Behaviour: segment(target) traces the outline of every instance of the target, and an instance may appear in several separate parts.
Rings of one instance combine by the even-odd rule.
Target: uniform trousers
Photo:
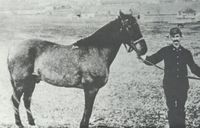
[[[168,108],[168,119],[170,128],[185,128],[185,104],[187,99],[187,95],[189,84],[187,79],[180,80],[174,79],[170,80],[164,80],[163,85],[165,95],[166,99],[166,103]]]

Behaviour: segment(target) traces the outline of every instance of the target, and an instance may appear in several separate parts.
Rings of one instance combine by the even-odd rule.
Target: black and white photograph
[[[0,0],[0,128],[200,128],[200,0]]]

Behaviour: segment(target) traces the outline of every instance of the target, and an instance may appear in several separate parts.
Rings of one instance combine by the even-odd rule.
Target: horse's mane
[[[115,19],[104,26],[91,35],[83,39],[79,40],[72,45],[81,46],[102,46],[102,47],[109,44],[106,43],[109,43],[113,37],[113,35],[110,35],[114,33],[119,27],[119,23],[117,19]]]

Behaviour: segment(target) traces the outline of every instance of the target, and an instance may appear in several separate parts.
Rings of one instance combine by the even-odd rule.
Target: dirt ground
[[[111,67],[109,80],[106,86],[100,90],[96,98],[90,123],[90,127],[109,128],[162,128],[167,122],[167,111],[162,86],[163,71],[155,68],[146,66],[137,59],[135,53],[127,53],[124,47],[122,46]],[[14,118],[12,106],[10,101],[10,97],[12,93],[12,89],[10,84],[6,61],[8,48],[15,43],[18,43],[25,39],[38,38],[56,42],[62,44],[69,44],[74,42],[91,34],[108,22],[115,19],[114,17],[97,17],[90,19],[80,19],[82,18],[71,19],[60,16],[25,15],[19,15],[13,16],[1,15],[0,18],[0,87],[0,127],[5,128],[14,128]],[[42,82],[37,85],[32,98],[32,111],[39,128],[61,128],[65,127],[74,128],[78,127],[83,114],[84,100],[83,91],[79,89],[59,88]],[[141,23],[141,29],[148,46],[148,54],[150,54],[169,44],[168,33],[170,27],[176,26],[176,24],[158,23]],[[194,80],[190,80],[190,88],[188,96],[188,100],[186,105],[187,121],[188,128],[193,128],[198,126],[200,121],[200,97],[200,81]],[[200,65],[200,28],[198,23],[194,24],[186,24],[182,30],[184,34],[183,45],[187,48],[192,51],[196,63]],[[22,121],[26,127],[27,125],[27,119],[22,101],[20,107]],[[158,64],[163,67],[163,63]]]

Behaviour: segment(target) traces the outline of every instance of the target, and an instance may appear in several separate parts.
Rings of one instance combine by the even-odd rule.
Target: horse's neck
[[[109,33],[103,33],[105,34],[104,38],[103,38],[99,41],[103,41],[98,43],[102,43],[106,45],[102,47],[104,48],[100,48],[100,52],[101,52],[104,59],[105,60],[106,60],[108,66],[110,66],[115,58],[118,52],[121,45],[122,41],[120,37],[120,26],[118,21],[116,20],[112,22],[111,21],[111,26],[112,26],[109,31]]]
[[[103,59],[107,62],[108,66],[110,66],[117,54],[117,52],[118,52],[122,42],[122,39],[120,37],[120,29],[121,25],[118,19],[116,19],[103,27],[96,32],[92,35],[86,38],[81,40],[74,44],[82,47],[95,47],[100,50],[99,51],[101,54]]]
[[[107,66],[109,66],[109,68],[115,58],[118,52],[121,45],[122,44],[116,44],[115,46],[111,46],[106,48],[101,49],[100,51],[103,59],[107,62]]]

